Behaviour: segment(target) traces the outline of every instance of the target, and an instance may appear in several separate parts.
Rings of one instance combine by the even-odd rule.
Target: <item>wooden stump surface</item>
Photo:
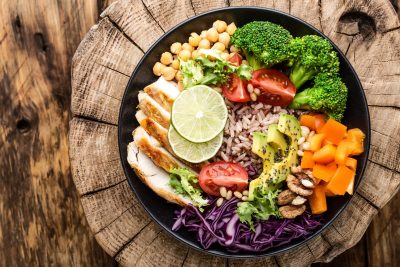
[[[74,117],[70,123],[69,151],[74,182],[79,193],[86,217],[96,239],[106,252],[123,265],[140,266],[198,266],[205,263],[211,266],[250,266],[261,264],[269,266],[305,266],[315,262],[327,262],[354,245],[360,240],[374,216],[397,193],[400,183],[400,23],[396,11],[388,0],[365,1],[319,0],[295,1],[285,0],[249,1],[195,0],[189,1],[122,0],[112,3],[101,15],[101,20],[91,28],[75,53],[72,64],[72,96],[71,107]],[[371,118],[372,135],[369,159],[363,180],[349,205],[333,224],[317,237],[289,252],[273,257],[250,260],[228,260],[203,254],[187,247],[167,234],[148,217],[130,189],[120,163],[117,140],[117,121],[119,108],[125,87],[134,68],[144,53],[164,32],[185,19],[208,10],[228,6],[252,5],[268,7],[283,11],[301,18],[315,26],[332,39],[345,54],[355,68],[362,82],[368,101]]]

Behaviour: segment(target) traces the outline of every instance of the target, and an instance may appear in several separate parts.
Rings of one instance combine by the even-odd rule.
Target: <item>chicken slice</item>
[[[145,115],[151,118],[161,125],[163,127],[167,129],[169,129],[168,128],[170,124],[170,113],[167,111],[159,104],[152,98],[147,94],[141,91],[138,95],[139,102],[138,106],[140,110],[142,110]]]
[[[179,94],[179,90],[176,85],[172,82],[167,81],[161,76],[157,81],[149,85],[144,88],[144,92],[146,93],[165,109],[166,111],[170,112],[174,101]]]
[[[174,154],[174,153],[169,143],[168,138],[168,130],[151,118],[147,116],[143,113],[144,112],[140,110],[136,112],[135,116],[141,127],[143,127],[147,133],[156,139],[166,150],[172,154]]]
[[[161,145],[156,139],[151,136],[145,131],[143,127],[137,127],[133,133],[133,138],[135,143],[141,151],[142,151],[158,166],[164,169],[165,171],[170,172],[174,168],[180,168],[178,167],[186,168],[191,170],[197,174],[196,172],[179,160],[177,159],[166,150]]]
[[[170,179],[169,174],[159,167],[155,165],[151,159],[137,147],[135,143],[131,142],[128,146],[128,156],[127,158],[128,162],[138,176],[142,181],[144,183],[158,195],[166,200],[180,205],[185,206],[189,205],[191,201],[189,197],[176,194],[169,184]]]

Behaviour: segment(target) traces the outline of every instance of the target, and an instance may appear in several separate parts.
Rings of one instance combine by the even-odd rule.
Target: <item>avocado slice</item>
[[[297,156],[298,144],[298,140],[301,136],[301,129],[300,124],[296,117],[292,115],[285,114],[281,114],[279,119],[278,126],[278,130],[288,136],[290,140],[287,156],[281,161],[277,163],[275,163],[269,171],[268,174],[263,177],[263,179],[270,179],[276,184],[281,182],[285,180],[290,173],[291,167],[297,165],[298,158]]]
[[[297,165],[298,157],[297,158],[298,141],[301,136],[301,129],[299,121],[293,115],[285,114],[281,114],[277,125],[273,124],[268,127],[268,135],[258,132],[253,133],[253,142],[252,151],[263,159],[263,172],[258,178],[250,182],[249,189],[249,194],[248,201],[254,200],[254,193],[257,187],[263,184],[270,186],[272,185],[279,186],[281,182],[285,180],[290,173],[292,166]],[[287,156],[280,162],[274,162],[274,158],[276,154],[275,148],[287,150]],[[290,140],[290,144],[287,144],[283,135],[284,133]]]
[[[283,134],[278,129],[278,124],[272,124],[268,126],[267,139],[267,141],[271,146],[277,150],[281,150],[281,152],[286,152],[288,146],[285,139]]]

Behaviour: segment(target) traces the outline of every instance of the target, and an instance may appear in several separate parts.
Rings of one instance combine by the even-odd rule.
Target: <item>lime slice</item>
[[[207,142],[201,143],[195,143],[191,142],[184,138],[175,130],[173,126],[170,126],[168,133],[168,139],[172,149],[177,156],[189,162],[193,163],[197,163],[208,160],[214,156],[218,151],[222,144],[223,138],[223,132],[220,132],[216,137],[211,140]]]
[[[198,85],[185,90],[178,95],[172,107],[171,118],[172,123],[177,132],[183,137],[188,140],[195,143],[200,143],[210,141],[223,131],[227,118],[227,109],[223,98],[220,93],[205,85]]]

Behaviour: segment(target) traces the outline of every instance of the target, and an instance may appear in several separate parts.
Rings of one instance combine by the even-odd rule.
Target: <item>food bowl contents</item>
[[[175,215],[174,231],[185,229],[196,232],[197,239],[206,250],[214,245],[224,246],[228,251],[261,251],[309,236],[324,224],[324,214],[329,208],[326,197],[338,197],[354,193],[354,181],[357,168],[357,156],[363,153],[365,135],[359,128],[350,129],[340,122],[346,113],[347,89],[339,74],[339,59],[330,42],[321,36],[309,35],[295,37],[286,29],[279,25],[266,21],[256,21],[237,27],[234,22],[216,20],[210,28],[197,33],[191,33],[187,40],[172,43],[169,50],[162,53],[159,60],[152,66],[154,75],[159,76],[157,81],[147,86],[138,94],[139,102],[136,118],[140,125],[133,133],[133,142],[128,145],[128,161],[140,179],[156,193],[168,201],[184,206]]]

